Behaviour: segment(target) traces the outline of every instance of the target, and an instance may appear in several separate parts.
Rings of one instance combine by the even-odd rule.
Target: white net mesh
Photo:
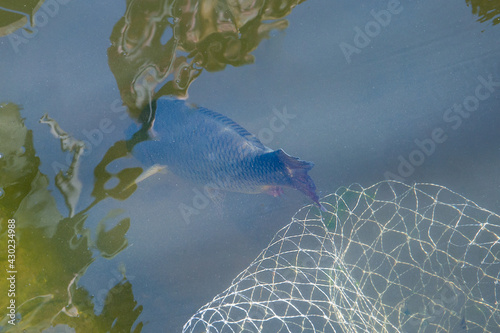
[[[391,181],[385,181],[366,188],[355,185],[328,196],[323,201],[329,212],[323,215],[323,223],[317,214],[317,208],[307,207],[297,213],[290,224],[279,231],[269,245],[249,267],[235,278],[231,286],[198,311],[185,325],[183,332],[404,332],[500,332],[500,314],[498,302],[500,298],[500,216],[481,208],[474,203],[444,187],[431,184],[418,184],[411,186]]]

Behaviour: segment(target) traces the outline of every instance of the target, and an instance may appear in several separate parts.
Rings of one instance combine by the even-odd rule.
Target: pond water
[[[113,328],[118,332],[179,332],[192,315],[221,291],[259,255],[280,228],[304,205],[313,204],[301,192],[288,189],[278,198],[264,194],[229,193],[216,205],[200,200],[201,187],[170,172],[158,172],[135,185],[129,186],[145,167],[124,150],[127,129],[134,125],[150,97],[175,96],[230,117],[273,149],[283,148],[287,153],[316,164],[310,172],[320,197],[357,182],[365,187],[388,178],[408,183],[427,182],[445,186],[490,210],[500,212],[500,23],[500,6],[488,1],[361,1],[340,2],[324,0],[290,1],[116,1],[112,2],[61,0],[23,1],[24,7],[0,0],[0,198],[0,258],[7,264],[8,219],[16,219],[16,326],[11,325],[1,310],[0,330],[103,332]],[[1,295],[0,306],[6,310],[11,298]],[[5,278],[0,283],[2,294],[8,289]]]

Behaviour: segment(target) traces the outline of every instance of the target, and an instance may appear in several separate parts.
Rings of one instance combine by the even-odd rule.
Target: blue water
[[[288,154],[316,163],[311,173],[320,196],[333,192],[339,187],[357,183],[368,186],[390,176],[408,183],[429,182],[443,185],[498,213],[500,205],[500,138],[498,127],[500,120],[500,26],[488,21],[481,23],[464,1],[402,1],[386,26],[370,32],[373,37],[347,58],[340,45],[356,46],[356,27],[363,28],[375,19],[369,12],[386,9],[391,1],[352,1],[348,3],[323,0],[308,0],[297,6],[287,17],[289,25],[284,31],[273,30],[270,39],[264,39],[253,53],[255,63],[214,72],[205,71],[190,85],[188,101],[226,115],[262,139],[272,149],[283,148]],[[289,190],[278,199],[266,195],[230,194],[225,197],[222,211],[210,204],[186,221],[178,211],[181,204],[192,205],[198,187],[175,175],[159,173],[141,182],[134,194],[124,201],[106,199],[89,210],[85,225],[94,236],[98,224],[110,211],[119,210],[122,214],[107,221],[110,228],[125,216],[130,218],[130,228],[126,234],[129,245],[111,260],[97,255],[77,283],[93,295],[96,315],[102,310],[102,295],[120,279],[119,266],[124,265],[136,302],[144,308],[137,321],[144,322],[143,332],[178,332],[195,311],[227,287],[233,278],[251,262],[298,209],[311,202],[298,191]],[[55,186],[55,162],[67,165],[67,154],[61,151],[59,143],[39,120],[46,112],[66,131],[78,139],[92,141],[86,134],[103,128],[81,160],[79,178],[84,183],[76,211],[86,208],[94,200],[91,196],[95,167],[113,144],[125,137],[125,130],[134,122],[119,105],[120,94],[107,57],[111,31],[125,11],[125,2],[69,1],[24,43],[17,45],[7,37],[0,38],[0,101],[21,105],[26,127],[33,131],[34,146],[41,163],[39,170],[50,178],[49,188],[62,215],[68,214],[64,199]],[[285,110],[293,117],[280,131],[268,131],[276,110]],[[113,161],[107,170],[118,170],[139,165],[131,157]],[[463,103],[473,111],[460,113],[448,109]],[[484,81],[493,81],[493,85],[485,87]],[[110,125],[103,126],[103,119],[109,119]]]

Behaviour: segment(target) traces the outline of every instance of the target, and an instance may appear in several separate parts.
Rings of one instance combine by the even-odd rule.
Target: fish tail
[[[308,173],[314,166],[314,162],[305,161],[295,157],[291,156],[286,153],[281,149],[276,151],[278,157],[280,161],[284,166],[289,178],[290,178],[293,187],[298,190],[302,192],[316,203],[321,210],[325,209],[324,208],[319,201],[319,198],[316,193],[316,187],[314,182]]]
[[[280,148],[277,153],[279,160],[288,168],[291,173],[296,174],[303,174],[307,175],[307,172],[311,170],[314,166],[313,162],[301,160],[299,158],[295,157],[289,155]]]

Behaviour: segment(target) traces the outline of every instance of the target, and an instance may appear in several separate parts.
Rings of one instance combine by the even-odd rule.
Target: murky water
[[[8,296],[8,280],[0,279],[0,308],[5,309],[15,299],[15,327],[2,309],[1,330],[102,332],[107,331],[179,332],[193,313],[229,285],[232,279],[252,261],[299,208],[311,202],[298,191],[288,190],[280,197],[234,193],[225,196],[221,206],[199,199],[200,187],[170,173],[157,173],[134,186],[133,182],[144,167],[127,153],[125,142],[127,128],[136,123],[150,96],[174,95],[232,118],[270,147],[316,163],[311,173],[321,196],[356,182],[366,186],[390,177],[410,184],[416,181],[442,184],[493,211],[500,211],[500,134],[500,42],[499,6],[490,1],[377,1],[366,4],[361,1],[240,1],[233,5],[226,1],[127,1],[109,2],[64,0],[24,1],[24,8],[0,0],[0,220],[0,257],[8,269],[8,219],[15,219],[15,297]],[[185,206],[192,207],[191,214],[182,213]]]

